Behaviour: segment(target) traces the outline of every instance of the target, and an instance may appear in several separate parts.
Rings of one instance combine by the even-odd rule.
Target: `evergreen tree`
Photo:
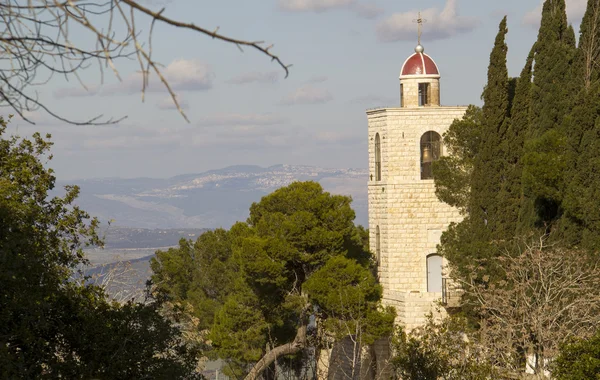
[[[207,329],[213,351],[209,354],[226,360],[231,375],[239,378],[245,375],[254,378],[278,363],[282,365],[298,364],[307,345],[307,329],[310,315],[318,320],[317,327],[338,338],[347,326],[359,326],[361,342],[368,343],[391,332],[395,312],[380,308],[381,289],[372,273],[371,256],[365,243],[365,230],[354,225],[354,212],[350,206],[350,197],[327,194],[316,182],[295,182],[266,196],[251,206],[248,220],[234,225],[229,231],[219,230],[207,232],[199,237],[195,245],[182,239],[179,247],[158,254],[151,264],[154,273],[152,279],[160,293],[170,299],[192,306],[195,316],[202,319],[198,328]]]
[[[481,140],[478,156],[474,166],[470,204],[470,215],[472,222],[491,233],[495,233],[502,228],[499,224],[499,215],[504,212],[499,207],[499,192],[504,179],[505,163],[501,148],[501,143],[507,128],[509,112],[509,79],[506,65],[507,47],[505,41],[507,31],[507,20],[505,16],[500,24],[498,33],[496,37],[494,47],[490,55],[490,61],[488,71],[488,80],[482,96],[484,102],[483,109],[483,124]]]
[[[582,244],[588,248],[598,247],[600,242],[598,238],[593,237],[600,231],[600,225],[596,222],[600,217],[600,213],[595,206],[597,201],[595,189],[600,186],[600,179],[597,174],[599,137],[597,127],[600,116],[600,0],[589,0],[587,9],[581,25],[580,40],[574,64],[574,81],[577,85],[579,90],[571,115],[565,121],[564,129],[568,137],[567,171],[565,180],[567,184],[563,204],[565,211],[565,217],[561,222],[561,235],[571,244]]]
[[[532,137],[539,137],[545,132],[554,128],[561,123],[564,116],[569,110],[568,105],[568,95],[570,66],[572,61],[575,49],[575,41],[573,29],[567,23],[566,7],[565,0],[546,0],[543,6],[541,24],[537,40],[535,44],[535,74],[531,89],[531,131]]]
[[[517,81],[514,98],[511,107],[511,114],[507,132],[502,140],[502,150],[505,161],[505,180],[503,181],[499,196],[500,199],[499,206],[503,212],[499,216],[502,220],[503,230],[508,234],[518,232],[519,226],[520,208],[522,200],[522,186],[521,182],[522,172],[522,158],[524,145],[529,126],[530,93],[533,65],[534,49],[532,49],[529,54],[525,65]]]
[[[528,131],[529,141],[526,141],[523,160],[523,188],[524,192],[522,220],[524,229],[547,226],[560,216],[560,205],[565,185],[564,177],[566,169],[566,135],[562,127],[564,118],[571,111],[574,92],[572,64],[575,53],[575,39],[573,29],[568,25],[565,0],[546,0],[543,7],[541,25],[535,46],[534,67],[534,75],[530,93],[530,123]]]
[[[82,248],[101,244],[97,234],[98,221],[74,205],[79,191],[76,186],[67,186],[64,197],[48,195],[56,183],[52,169],[46,168],[51,142],[37,133],[33,135],[33,139],[5,138],[7,124],[0,116],[0,379],[141,379],[145,378],[170,379],[189,379],[202,377],[195,371],[197,348],[183,342],[182,331],[157,311],[161,303],[137,304],[132,301],[122,305],[109,301],[99,287],[87,284],[77,275],[78,269],[87,264]]]
[[[505,41],[507,31],[507,21],[505,16],[500,24],[494,47],[490,55],[490,62],[488,70],[488,81],[482,96],[484,103],[482,114],[480,140],[473,166],[468,195],[465,220],[458,224],[453,224],[443,236],[441,252],[464,274],[469,270],[468,266],[474,264],[476,260],[486,260],[497,255],[498,245],[491,244],[492,240],[507,239],[506,229],[501,224],[502,220],[501,216],[504,211],[501,207],[500,191],[503,185],[506,167],[501,142],[507,130],[509,115],[509,79],[506,65],[507,47]],[[436,179],[439,194],[440,181]],[[490,271],[494,270],[490,265]]]

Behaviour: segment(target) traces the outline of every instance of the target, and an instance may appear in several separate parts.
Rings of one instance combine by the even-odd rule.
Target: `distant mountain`
[[[80,207],[103,221],[113,220],[114,225],[130,227],[155,229],[180,228],[212,228],[221,227],[228,228],[237,221],[246,220],[250,205],[272,191],[295,181],[313,180],[319,182],[328,192],[353,196],[353,207],[357,214],[356,223],[366,225],[368,221],[367,214],[367,169],[331,169],[308,166],[276,165],[266,168],[248,165],[239,165],[197,174],[180,175],[166,179],[139,178],[129,179],[108,178],[67,181],[59,182],[57,188],[70,184],[79,185],[81,189],[80,196],[77,202]]]

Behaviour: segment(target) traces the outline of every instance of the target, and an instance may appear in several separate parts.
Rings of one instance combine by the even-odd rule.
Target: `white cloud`
[[[210,68],[210,66],[197,60],[177,59],[170,63],[167,67],[162,70],[162,74],[165,78],[173,91],[203,91],[212,88],[213,82],[215,75]],[[90,86],[88,91],[81,87],[59,89],[54,92],[54,96],[58,98],[86,96],[97,95],[135,94],[141,92],[142,88],[142,76],[139,72],[124,78],[122,82],[101,87],[95,86]],[[148,85],[145,92],[166,92],[167,90],[159,78],[151,73],[149,77]]]
[[[308,11],[317,12],[321,12],[329,10],[347,8],[354,3],[354,0],[279,0],[278,4],[280,9],[287,11],[298,12],[304,12]]]
[[[360,143],[364,140],[364,136],[345,132],[325,131],[320,131],[313,136],[313,140],[318,144],[329,145],[354,145]]]
[[[279,81],[279,72],[275,71],[271,71],[269,72],[252,72],[244,73],[233,78],[228,81],[228,83],[242,85],[240,84],[258,83],[262,83],[273,84]]]
[[[350,101],[351,104],[356,104],[361,105],[367,107],[374,107],[389,106],[399,102],[398,98],[397,100],[390,97],[385,97],[377,95],[371,95],[367,95],[358,97],[351,100]]]
[[[279,0],[278,5],[279,9],[291,12],[318,12],[316,13],[335,10],[352,10],[359,17],[367,19],[374,19],[380,16],[384,13],[384,9],[372,3],[367,3],[359,2],[356,0]]]
[[[285,119],[279,115],[269,113],[265,114],[223,114],[206,117],[198,122],[197,125],[202,126],[238,126],[261,125],[276,125],[285,123]]]
[[[475,28],[480,21],[472,17],[460,16],[457,11],[457,0],[447,0],[445,7],[441,11],[437,8],[430,8],[421,12],[421,17],[427,20],[423,32],[423,40],[430,41],[448,38],[461,33],[469,32]],[[416,40],[417,28],[414,21],[418,18],[418,11],[410,11],[412,12],[398,13],[394,14],[378,23],[376,30],[379,40],[386,42]]]
[[[570,23],[576,24],[580,23],[583,16],[587,7],[587,0],[566,0],[567,10],[567,15]],[[543,0],[537,5],[537,7],[526,13],[523,19],[523,23],[526,25],[529,25],[537,29],[540,26],[542,9],[543,5]]]
[[[306,85],[299,88],[295,91],[288,95],[282,99],[281,104],[286,105],[314,104],[320,104],[328,102],[333,99],[333,98],[329,91],[325,89],[312,86]]]
[[[324,82],[328,80],[328,77],[326,76],[314,76],[310,78],[309,78],[306,83],[320,83]]]
[[[358,16],[367,19],[374,19],[380,16],[385,12],[384,9],[374,4],[367,4],[359,3],[354,5],[353,9]]]
[[[168,96],[163,98],[155,105],[160,109],[163,110],[176,110],[177,108],[171,96]],[[176,97],[181,108],[185,110],[189,108],[189,104],[183,99],[179,96],[176,96]]]

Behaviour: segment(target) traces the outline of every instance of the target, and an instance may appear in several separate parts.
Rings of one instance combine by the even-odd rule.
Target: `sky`
[[[36,126],[14,117],[9,132],[25,137],[36,131],[52,134],[54,159],[50,163],[61,180],[106,177],[148,177],[161,178],[242,164],[266,166],[278,164],[307,165],[335,168],[366,168],[368,164],[366,108],[399,105],[399,73],[403,62],[412,53],[417,41],[417,12],[421,11],[424,20],[422,42],[426,52],[436,61],[441,73],[441,100],[443,105],[480,105],[490,51],[502,17],[508,15],[508,67],[510,76],[518,76],[537,34],[542,2],[537,0],[247,0],[143,0],[154,9],[165,8],[164,15],[181,21],[190,22],[235,38],[266,42],[285,64],[291,64],[288,78],[284,78],[284,71],[267,57],[248,48],[241,52],[236,47],[193,32],[162,25],[155,26],[153,37],[153,54],[164,66],[164,73],[189,117],[189,123],[179,114],[156,77],[151,77],[144,103],[141,98],[141,82],[135,61],[115,61],[123,81],[105,71],[103,84],[97,67],[92,66],[81,73],[87,90],[75,82],[55,78],[46,85],[35,88],[41,101],[56,112],[75,120],[82,120],[100,114],[117,118],[128,117],[117,125],[95,126],[73,126],[53,119],[41,112],[29,114]],[[587,0],[567,0],[569,20],[578,31]],[[147,32],[150,20],[138,19],[139,27]]]

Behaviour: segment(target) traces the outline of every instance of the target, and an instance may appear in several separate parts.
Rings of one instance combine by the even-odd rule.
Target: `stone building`
[[[419,43],[414,53],[405,60],[400,73],[400,107],[371,109],[367,111],[368,126],[370,178],[368,184],[370,245],[376,255],[378,266],[378,274],[384,290],[383,303],[395,307],[398,315],[397,322],[410,329],[424,323],[426,314],[430,311],[435,311],[435,301],[440,300],[447,289],[443,258],[436,254],[436,246],[440,241],[441,234],[452,221],[460,221],[461,217],[457,210],[439,201],[436,196],[432,172],[432,163],[446,153],[442,141],[442,135],[454,120],[463,116],[467,107],[449,107],[440,105],[440,72],[435,62]]]

